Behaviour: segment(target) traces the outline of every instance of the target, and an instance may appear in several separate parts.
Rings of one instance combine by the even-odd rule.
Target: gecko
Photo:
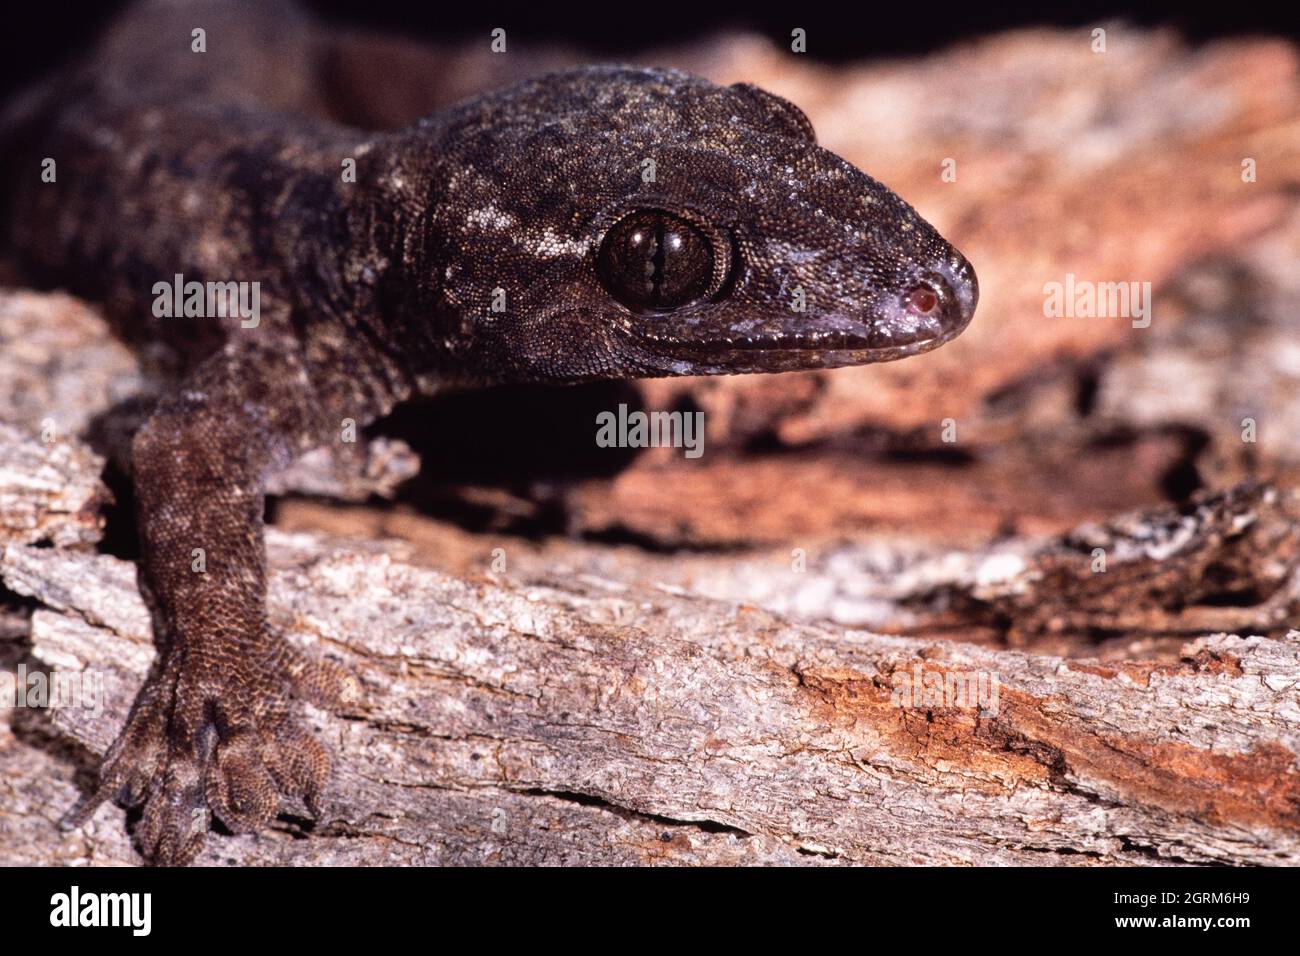
[[[979,283],[968,260],[890,189],[822,146],[801,109],[751,83],[720,85],[670,69],[592,66],[553,72],[471,98],[401,129],[361,130],[322,110],[314,21],[290,3],[146,2],[124,12],[88,55],[21,102],[0,132],[5,246],[32,284],[66,289],[101,304],[117,335],[157,361],[171,384],[131,440],[129,455],[140,546],[139,585],[153,616],[156,658],[117,739],[103,756],[97,786],[72,809],[65,824],[79,826],[106,799],[135,811],[134,845],[153,864],[186,864],[199,853],[215,819],[233,834],[264,830],[291,798],[319,818],[330,768],[329,752],[300,722],[302,699],[338,709],[349,679],[326,660],[292,648],[268,621],[264,510],[268,476],[417,396],[500,385],[830,369],[906,358],[939,347],[964,330],[976,309]],[[164,287],[184,283],[247,283],[258,289],[258,321],[212,309],[159,309]]]

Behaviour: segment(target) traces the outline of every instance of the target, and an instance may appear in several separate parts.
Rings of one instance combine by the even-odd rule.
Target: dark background
[[[828,60],[925,52],[967,37],[1033,24],[1080,26],[1118,18],[1140,24],[1173,24],[1194,41],[1225,35],[1259,33],[1300,35],[1300,15],[1293,0],[1276,0],[1203,3],[1199,7],[1177,2],[1123,2],[1088,0],[1050,4],[1019,0],[991,5],[976,0],[907,2],[863,0],[826,4],[701,3],[682,0],[615,0],[569,7],[543,0],[509,3],[390,0],[315,0],[306,4],[331,19],[390,29],[408,35],[444,39],[465,36],[485,37],[493,26],[506,27],[512,43],[541,44],[558,41],[585,47],[608,56],[734,27],[758,30],[785,44],[795,25],[809,30],[809,55]],[[49,70],[92,38],[124,3],[120,0],[72,0],[66,3],[11,3],[0,22],[0,96]]]

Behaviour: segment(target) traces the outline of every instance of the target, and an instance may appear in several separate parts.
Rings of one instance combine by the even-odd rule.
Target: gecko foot
[[[308,659],[275,640],[263,651],[250,654],[246,647],[228,654],[209,648],[174,648],[165,655],[141,689],[122,733],[103,757],[98,790],[69,813],[64,825],[79,826],[105,798],[142,811],[133,833],[137,848],[148,861],[161,865],[185,865],[201,851],[213,816],[235,834],[265,829],[279,811],[282,796],[301,798],[314,818],[321,814],[321,795],[329,775],[329,757],[320,742],[299,727],[291,708],[290,693],[325,704],[347,705],[352,684],[338,665]]]

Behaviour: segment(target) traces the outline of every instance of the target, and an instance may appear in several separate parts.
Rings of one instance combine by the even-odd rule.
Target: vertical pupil
[[[637,232],[634,237],[634,242],[642,251],[645,256],[644,267],[647,297],[652,304],[659,306],[662,302],[662,289],[665,261],[665,244],[664,240],[665,226],[662,218],[656,218],[653,222]]]
[[[707,290],[712,271],[709,244],[690,224],[670,215],[646,211],[626,217],[609,233],[598,254],[596,264],[601,281],[610,292],[631,308],[673,309],[697,298]]]
[[[670,246],[674,253],[682,250],[682,236],[667,228],[663,218],[656,218],[635,228],[628,236],[629,249],[634,253],[633,262],[637,257],[642,260],[643,287],[648,303],[657,306],[663,304],[662,294],[667,253]]]

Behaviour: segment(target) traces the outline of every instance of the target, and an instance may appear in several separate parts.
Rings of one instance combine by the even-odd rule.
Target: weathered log
[[[272,535],[271,612],[275,625],[351,669],[365,699],[345,720],[312,712],[310,720],[335,753],[337,775],[326,815],[308,830],[293,816],[262,837],[211,837],[206,862],[469,862],[1283,863],[1300,861],[1300,701],[1300,633],[1283,640],[1218,635],[1191,641],[1177,664],[1102,665],[962,645],[795,624],[755,608],[594,580],[523,586],[499,579],[462,580],[408,563],[381,545],[346,545],[313,535]],[[4,586],[34,599],[29,669],[72,670],[103,681],[102,714],[78,706],[26,713],[17,733],[89,758],[112,741],[152,655],[147,614],[135,591],[133,566],[108,556],[8,544],[0,556]],[[92,827],[59,838],[52,822],[76,794],[64,779],[18,779],[6,772],[4,805],[21,815],[32,839],[4,842],[15,859],[130,861],[119,809],[101,808]]]

